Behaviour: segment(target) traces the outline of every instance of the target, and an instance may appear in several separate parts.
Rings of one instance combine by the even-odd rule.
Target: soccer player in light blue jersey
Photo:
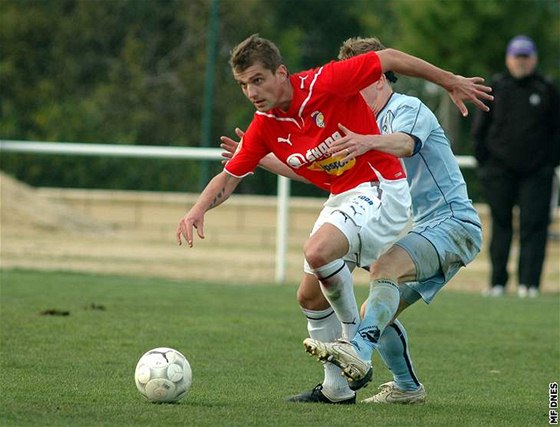
[[[416,403],[424,400],[425,390],[415,376],[408,354],[407,336],[403,326],[396,318],[406,308],[421,298],[429,304],[443,286],[464,266],[473,260],[480,250],[482,239],[480,219],[468,196],[466,185],[445,133],[434,115],[419,99],[393,92],[389,79],[395,79],[391,74],[361,92],[376,116],[382,135],[378,137],[354,134],[351,130],[344,129],[346,136],[335,142],[331,148],[333,154],[346,153],[345,161],[366,150],[377,149],[403,158],[411,193],[413,210],[413,226],[409,233],[394,244],[372,267],[372,275],[379,280],[371,285],[378,287],[378,294],[390,302],[384,312],[369,310],[367,301],[362,307],[363,319],[356,335],[348,342],[327,340],[307,339],[305,343],[307,350],[321,359],[338,365],[351,381],[362,382],[373,352],[376,348],[394,375],[394,381],[382,385],[379,393],[365,401],[371,403]],[[377,39],[349,39],[342,45],[340,57],[344,58],[384,47]]]
[[[331,154],[344,157],[343,162],[372,149],[392,154],[403,159],[411,192],[413,211],[413,225],[409,232],[392,246],[373,264],[371,269],[373,294],[386,301],[386,310],[368,310],[367,300],[362,307],[362,320],[355,337],[342,337],[342,326],[322,293],[315,278],[306,274],[298,290],[298,302],[307,318],[310,337],[304,341],[306,350],[324,362],[325,377],[323,382],[311,390],[291,397],[288,401],[344,404],[355,403],[355,391],[366,384],[371,378],[371,355],[376,348],[393,375],[393,381],[381,385],[378,393],[364,401],[368,403],[422,403],[425,399],[425,390],[414,372],[408,349],[408,337],[404,327],[397,317],[402,311],[420,299],[429,304],[440,289],[464,266],[471,262],[480,250],[482,239],[480,219],[468,196],[465,182],[446,136],[435,116],[419,99],[393,92],[391,84],[397,77],[388,72],[384,77],[363,91],[362,95],[376,116],[382,135],[359,135],[340,125],[345,136],[331,144]],[[341,48],[340,59],[383,48],[378,39],[348,39]],[[261,166],[273,172],[295,178],[279,168],[274,158],[268,157],[261,162]],[[222,147],[230,151],[231,139],[222,137]]]

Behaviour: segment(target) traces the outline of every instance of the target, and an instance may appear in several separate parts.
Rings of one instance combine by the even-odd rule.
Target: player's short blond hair
[[[264,68],[269,70],[275,73],[279,66],[283,64],[283,59],[277,46],[272,41],[262,38],[257,34],[253,34],[241,42],[232,49],[229,64],[234,72],[242,72],[256,63],[262,64]]]
[[[346,59],[358,55],[372,51],[377,51],[382,50],[386,48],[380,41],[378,38],[374,37],[366,38],[357,37],[353,38],[350,38],[344,41],[340,48],[338,58],[341,59]]]
[[[343,42],[340,48],[338,58],[342,60],[345,59],[372,51],[380,51],[386,48],[377,37],[373,37],[365,38],[357,37],[347,39]],[[386,79],[391,83],[395,83],[398,79],[396,75],[391,71],[384,72]]]

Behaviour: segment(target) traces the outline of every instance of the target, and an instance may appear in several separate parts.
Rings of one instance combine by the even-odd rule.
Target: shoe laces
[[[395,385],[393,381],[390,381],[380,385],[378,388],[380,391],[380,393],[386,394],[391,391],[395,388]]]

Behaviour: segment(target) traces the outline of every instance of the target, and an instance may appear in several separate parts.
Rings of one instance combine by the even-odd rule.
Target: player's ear
[[[380,89],[384,86],[387,81],[386,75],[382,74],[376,83],[377,88]]]
[[[278,75],[281,81],[283,82],[287,81],[288,77],[288,71],[285,65],[281,64],[277,69],[276,72]]]

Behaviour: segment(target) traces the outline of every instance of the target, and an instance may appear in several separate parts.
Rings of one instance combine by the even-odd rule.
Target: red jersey
[[[293,89],[293,98],[287,112],[277,108],[264,113],[257,111],[243,138],[238,150],[225,167],[226,172],[237,177],[243,177],[253,172],[261,158],[272,152],[283,162],[316,186],[336,194],[349,190],[364,182],[378,180],[373,168],[387,180],[404,179],[406,175],[400,160],[392,155],[373,150],[347,162],[341,162],[342,157],[335,157],[325,154],[332,143],[343,136],[338,127],[339,122],[352,131],[361,134],[380,134],[374,115],[359,92],[377,81],[383,72],[376,52],[369,52],[343,61],[331,62],[319,68],[291,75],[290,79]]]

